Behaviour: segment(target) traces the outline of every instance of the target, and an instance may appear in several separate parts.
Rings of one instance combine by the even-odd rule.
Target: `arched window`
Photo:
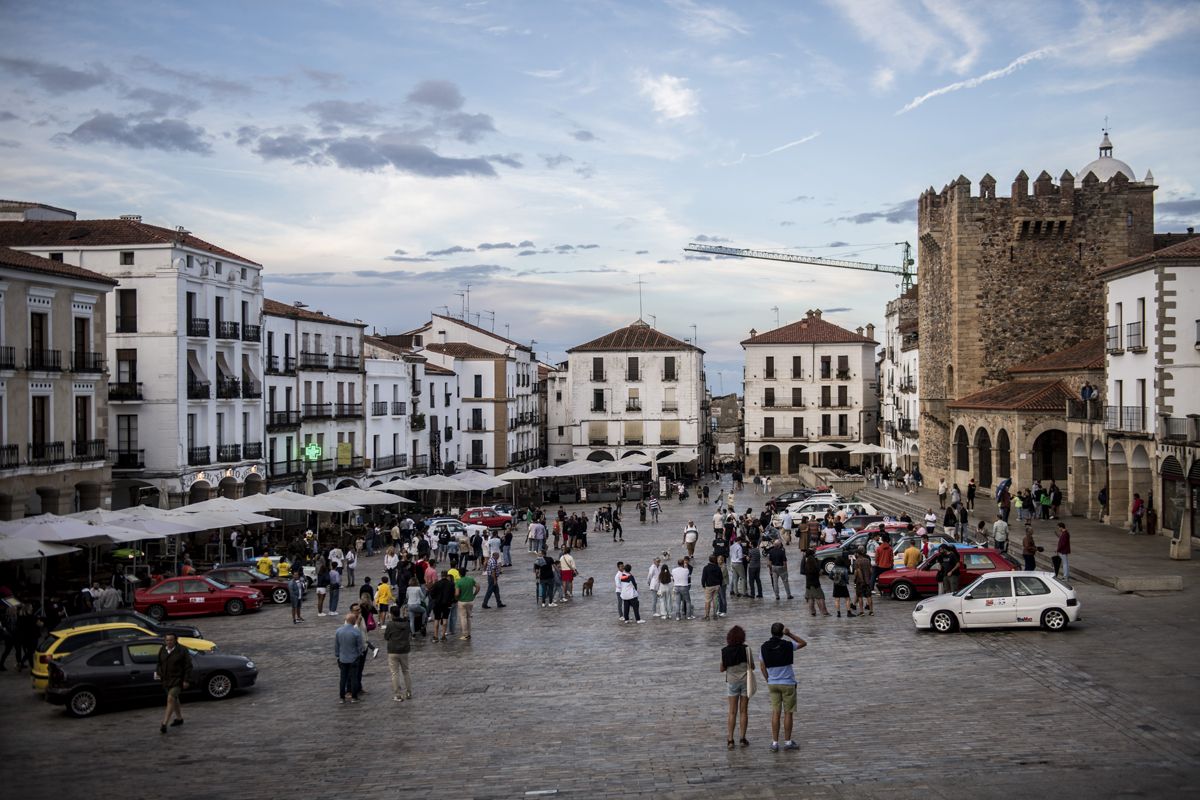
[[[967,431],[961,426],[955,431],[954,448],[955,455],[954,460],[955,469],[963,471],[969,471],[970,467],[969,462],[969,449]]]

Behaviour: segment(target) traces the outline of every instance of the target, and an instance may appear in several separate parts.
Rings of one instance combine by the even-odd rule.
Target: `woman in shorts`
[[[805,577],[806,586],[805,593],[805,599],[812,616],[816,616],[818,606],[824,616],[829,616],[823,590],[820,583],[821,569],[820,563],[815,557],[815,551],[811,547],[805,551],[801,566],[801,570]]]
[[[747,738],[749,692],[748,687],[748,673],[755,668],[751,651],[745,642],[745,631],[741,626],[735,625],[728,631],[726,639],[727,643],[721,650],[721,672],[725,673],[728,705],[727,730],[727,749],[734,749],[734,734],[735,726],[740,713],[740,744],[744,747],[749,745]]]

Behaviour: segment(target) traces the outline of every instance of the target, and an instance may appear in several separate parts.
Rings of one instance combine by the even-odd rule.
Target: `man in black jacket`
[[[175,727],[184,723],[180,702],[180,695],[183,690],[189,688],[192,676],[192,661],[188,649],[179,645],[175,634],[167,633],[164,638],[164,644],[159,653],[155,678],[161,681],[167,694],[166,710],[160,728],[162,734],[167,733],[168,723]]]
[[[717,598],[722,582],[722,573],[717,561],[717,555],[711,555],[702,571],[701,582],[705,598],[705,620],[714,619],[725,614],[720,613]]]

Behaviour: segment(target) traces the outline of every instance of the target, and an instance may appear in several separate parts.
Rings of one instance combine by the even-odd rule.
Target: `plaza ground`
[[[535,608],[530,557],[519,547],[502,581],[505,610],[476,610],[473,640],[413,646],[414,701],[393,703],[385,657],[368,662],[364,703],[338,706],[332,635],[337,623],[305,605],[306,624],[293,626],[285,606],[238,618],[198,618],[195,623],[226,652],[251,655],[260,667],[259,686],[224,702],[188,702],[185,727],[159,734],[160,706],[122,709],[80,721],[33,697],[27,674],[0,673],[0,755],[7,766],[5,794],[13,798],[84,797],[259,798],[268,796],[512,798],[543,791],[562,797],[846,797],[995,798],[1034,793],[1064,797],[1197,797],[1200,774],[1200,605],[1191,591],[1124,596],[1103,585],[1078,583],[1084,620],[1061,635],[1032,630],[941,636],[913,631],[910,604],[877,600],[876,616],[860,619],[808,617],[794,548],[789,551],[794,601],[750,601],[731,601],[730,615],[721,621],[618,623],[611,581],[617,559],[630,559],[640,583],[655,553],[681,554],[681,531],[690,518],[706,533],[712,508],[669,501],[658,526],[628,523],[623,546],[593,532],[590,548],[577,554],[583,577],[596,577],[596,595],[552,609]],[[769,753],[769,703],[765,690],[751,701],[750,748],[726,751],[725,696],[718,655],[728,626],[741,623],[757,646],[780,619],[810,642],[797,656],[800,703],[795,726],[799,753]],[[359,576],[379,577],[381,558],[362,559]],[[748,487],[737,509],[762,505]]]

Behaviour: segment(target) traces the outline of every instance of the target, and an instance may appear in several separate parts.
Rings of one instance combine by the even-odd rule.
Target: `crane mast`
[[[684,248],[685,251],[739,258],[761,259],[884,273],[899,275],[901,279],[901,293],[906,292],[913,286],[914,277],[911,269],[915,263],[911,257],[911,245],[907,242],[899,242],[902,249],[901,265],[878,264],[770,251],[691,243]]]

